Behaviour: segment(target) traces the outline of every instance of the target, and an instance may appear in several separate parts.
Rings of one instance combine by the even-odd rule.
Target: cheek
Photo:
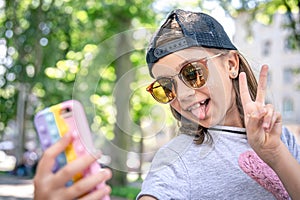
[[[225,93],[227,89],[226,84],[225,78],[226,74],[221,71],[221,72],[217,70],[212,70],[209,77],[207,84],[207,87],[211,96],[212,99],[215,100],[217,99],[215,98],[219,98],[221,102],[225,100]]]
[[[177,111],[179,114],[180,112],[180,115],[185,117],[186,118],[190,120],[194,120],[190,117],[192,116],[189,116],[189,113],[188,113],[182,109],[178,101],[176,100],[175,100],[171,103],[171,107]]]
[[[177,99],[176,99],[170,104],[172,108],[173,108],[178,112],[181,114],[182,112],[183,114],[183,110],[182,110],[180,105]]]
[[[226,112],[228,107],[229,97],[231,95],[232,91],[231,81],[230,80],[226,73],[227,72],[220,72],[218,71],[215,73],[209,78],[207,86],[209,90],[211,101],[213,105],[211,108],[212,115],[222,115]]]

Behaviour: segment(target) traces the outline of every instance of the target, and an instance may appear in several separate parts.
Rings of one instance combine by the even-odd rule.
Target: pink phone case
[[[89,125],[83,108],[80,102],[76,100],[69,100],[59,104],[49,107],[39,112],[35,115],[34,122],[38,134],[42,149],[45,150],[60,139],[64,135],[67,133],[71,133],[73,138],[72,144],[68,146],[66,150],[57,157],[53,172],[55,172],[68,163],[83,155],[91,153],[95,150],[91,136]],[[71,181],[70,180],[67,184],[68,187],[78,180],[83,177],[89,176],[96,173],[101,169],[100,164],[95,161],[81,174],[76,174]],[[104,183],[100,183],[102,184],[97,185],[96,190],[104,186]],[[110,199],[107,195],[104,200]]]

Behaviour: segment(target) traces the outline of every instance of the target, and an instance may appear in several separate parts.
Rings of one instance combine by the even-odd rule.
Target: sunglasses
[[[220,53],[209,57],[206,57],[194,62],[188,63],[183,66],[178,74],[168,77],[161,77],[156,80],[145,89],[153,96],[153,98],[157,101],[164,104],[169,103],[176,98],[176,82],[174,78],[177,75],[183,83],[190,88],[195,89],[199,89],[205,85],[208,79],[208,72],[207,61],[220,56],[224,53]]]

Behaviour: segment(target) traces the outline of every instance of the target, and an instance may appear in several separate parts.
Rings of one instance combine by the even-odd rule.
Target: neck
[[[230,126],[244,128],[241,118],[240,119],[240,114],[238,109],[235,103],[227,112],[225,117],[225,121],[224,125],[226,126]]]

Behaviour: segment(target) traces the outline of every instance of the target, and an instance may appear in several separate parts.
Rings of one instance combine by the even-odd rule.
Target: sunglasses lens
[[[193,62],[195,63],[191,63],[183,67],[181,71],[181,76],[182,78],[185,83],[193,88],[200,88],[206,83],[208,75],[208,71],[207,67],[203,64],[199,62]]]
[[[174,99],[176,95],[175,94],[175,88],[172,79],[166,78],[161,78],[153,83],[151,93],[156,100],[162,103],[167,103]]]

